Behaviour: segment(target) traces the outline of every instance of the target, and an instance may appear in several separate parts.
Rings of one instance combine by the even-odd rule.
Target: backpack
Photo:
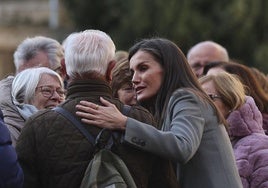
[[[121,158],[117,155],[111,151],[111,147],[117,143],[118,143],[118,135],[114,132],[103,128],[95,139],[85,128],[72,114],[61,107],[56,107],[52,110],[56,111],[67,118],[73,123],[95,148],[94,156],[90,161],[85,172],[81,183],[80,188],[136,188],[135,183],[127,167]],[[126,114],[129,110],[131,106],[124,105],[123,114]]]

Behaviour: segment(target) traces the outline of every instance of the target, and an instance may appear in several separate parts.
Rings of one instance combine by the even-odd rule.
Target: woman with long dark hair
[[[177,163],[176,167],[177,171],[178,180],[182,188],[204,187],[211,188],[242,187],[241,181],[237,170],[231,145],[224,124],[224,119],[220,114],[210,98],[202,89],[198,81],[181,50],[172,42],[166,39],[158,38],[145,39],[135,44],[129,51],[130,68],[133,73],[132,81],[137,95],[137,100],[153,114],[158,124],[158,129],[152,127],[131,118],[126,117],[119,112],[114,105],[102,98],[100,99],[104,106],[99,106],[93,103],[82,101],[77,107],[78,111],[77,114],[82,117],[82,122],[93,124],[100,127],[125,131],[125,135],[124,140],[136,147],[172,160]]]

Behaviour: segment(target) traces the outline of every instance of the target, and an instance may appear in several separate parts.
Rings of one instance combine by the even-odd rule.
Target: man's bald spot
[[[212,41],[204,41],[195,45],[188,51],[187,55],[187,59],[188,59],[194,54],[199,52],[200,51],[204,52],[202,53],[207,53],[212,51],[217,54],[218,54],[218,60],[216,61],[229,61],[229,56],[227,51],[224,47],[219,44]]]

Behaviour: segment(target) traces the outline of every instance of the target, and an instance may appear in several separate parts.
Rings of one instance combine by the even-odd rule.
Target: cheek
[[[120,93],[118,90],[118,97],[121,102],[124,98],[124,92],[121,91]]]
[[[35,95],[34,99],[33,100],[32,105],[33,105],[39,110],[44,109],[47,103],[48,99],[44,97],[39,95]]]
[[[116,94],[118,94],[118,98],[121,100],[130,100],[130,98],[131,98],[134,96],[134,92],[131,92],[120,89],[119,91],[118,89],[118,93]]]
[[[162,84],[162,80],[159,76],[157,79],[153,80],[152,81],[152,82],[151,86],[155,89],[152,90],[156,93],[160,90]]]
[[[122,96],[119,96],[119,100],[125,104],[126,104],[130,101],[128,96],[124,95],[125,96],[120,95]]]
[[[137,101],[136,100],[135,92],[134,91],[130,92],[132,91],[125,91],[121,90],[121,92],[119,89],[118,93],[118,97],[120,101],[126,104],[131,105],[136,104]]]
[[[157,72],[159,73],[151,74],[152,75],[148,76],[146,82],[147,80],[148,85],[152,88],[153,88],[153,91],[158,91],[160,89],[162,82],[162,76],[163,78],[162,72]]]
[[[215,105],[220,111],[222,114],[222,109],[220,104],[219,103],[214,101],[213,103],[215,104]]]
[[[125,97],[126,93],[125,94],[124,90],[120,89],[117,91],[118,99],[121,101],[123,101]]]
[[[214,103],[218,108],[224,117],[225,117],[225,119],[228,114],[228,110],[226,106],[221,102],[219,101],[215,101]]]
[[[156,82],[151,82],[153,83],[149,86],[151,87],[148,87],[147,93],[149,98],[154,96],[160,91],[161,83],[160,81]]]

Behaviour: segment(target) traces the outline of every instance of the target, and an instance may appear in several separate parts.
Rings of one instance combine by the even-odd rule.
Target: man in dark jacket
[[[86,168],[93,156],[94,149],[83,134],[69,121],[57,112],[50,110],[46,110],[38,113],[31,117],[26,123],[16,147],[19,159],[25,174],[25,183],[24,187],[30,188],[34,188],[38,187],[42,188],[78,188],[81,182]],[[119,109],[123,110],[123,105],[120,101],[113,98],[111,88],[109,84],[111,80],[111,71],[115,63],[113,59],[115,52],[115,46],[112,40],[106,33],[96,30],[88,30],[78,33],[72,33],[64,42],[66,68],[69,78],[69,82],[67,92],[67,100],[60,106],[75,116],[75,107],[81,100],[85,100],[101,104],[99,100],[100,96],[114,103]],[[177,187],[176,177],[168,161],[148,153],[140,151],[134,148],[124,144],[120,144],[112,150],[119,155],[126,164],[135,181],[137,187]],[[153,124],[153,119],[150,113],[139,106],[130,108],[129,116],[149,124]],[[96,137],[100,131],[98,127],[85,125],[90,134]]]

